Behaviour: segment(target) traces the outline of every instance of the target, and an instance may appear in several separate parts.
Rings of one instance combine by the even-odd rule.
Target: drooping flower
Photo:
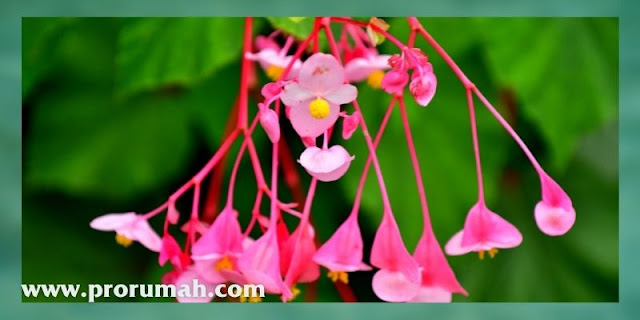
[[[309,174],[321,181],[327,182],[336,180],[343,176],[349,168],[350,164],[354,157],[349,155],[347,151],[341,146],[335,145],[327,149],[323,149],[313,146],[306,149],[301,155],[298,161],[306,170]]]
[[[316,53],[307,59],[300,68],[298,81],[286,85],[283,92],[280,96],[284,104],[291,107],[289,117],[294,128],[301,137],[308,137],[315,138],[323,133],[334,124],[339,115],[340,105],[349,103],[357,97],[357,89],[352,85],[344,83],[345,79],[344,70],[338,61],[331,55],[320,53]]]
[[[409,76],[407,72],[403,70],[391,70],[385,74],[383,78],[381,83],[381,87],[389,94],[400,95],[403,93],[404,89],[407,84],[409,80]]]
[[[237,217],[238,212],[229,207],[225,207],[208,230],[194,244],[192,248],[192,258],[195,260],[208,260],[215,261],[215,267],[216,271],[224,269],[233,269],[235,266],[235,260],[243,251],[242,243],[244,238]]]
[[[410,301],[415,302],[451,302],[453,293],[459,293],[468,295],[465,289],[459,284],[453,271],[447,261],[433,232],[428,231],[423,234],[416,247],[414,254],[414,258],[418,263],[421,268],[421,285],[417,295]]]
[[[180,247],[174,237],[167,233],[162,236],[162,244],[158,259],[159,265],[162,266],[168,261],[177,269],[183,269],[190,263],[190,259],[188,255],[182,252]]]
[[[498,249],[517,247],[522,241],[522,236],[516,227],[497,214],[489,210],[483,202],[479,202],[471,208],[467,216],[463,230],[455,234],[448,242],[445,247],[446,253],[450,255],[461,255],[473,251],[478,252],[480,259],[484,259],[484,253],[487,251],[492,258],[496,254]]]
[[[312,260],[312,258],[316,252],[316,247],[314,239],[315,235],[315,231],[311,225],[307,225],[306,232],[303,233],[300,226],[289,236],[281,252],[281,271],[285,276],[284,282],[286,286],[290,287],[295,299],[295,285],[298,283],[307,283],[316,281],[320,274],[319,265]]]
[[[313,257],[315,262],[330,270],[328,275],[334,282],[339,281],[348,283],[348,272],[371,270],[371,267],[363,262],[363,241],[357,219],[357,215],[351,215],[319,249]]]
[[[267,292],[275,294],[280,294],[287,299],[292,297],[291,291],[283,282],[280,270],[280,256],[277,235],[274,228],[269,228],[266,232],[249,247],[245,251],[238,261],[238,265],[240,270],[245,277],[248,283],[257,284],[262,284]]]
[[[151,227],[143,215],[139,215],[133,212],[126,213],[114,213],[101,216],[94,219],[90,222],[91,228],[103,231],[116,231],[116,242],[126,247],[130,246],[136,240],[152,251],[159,252],[162,245],[162,240]]]
[[[279,120],[277,114],[271,109],[259,103],[260,110],[259,111],[260,115],[259,120],[261,125],[267,134],[271,142],[274,143],[278,142],[280,138],[280,131]]]
[[[369,86],[376,89],[380,87],[384,75],[384,71],[390,68],[388,61],[391,55],[380,55],[375,48],[367,48],[362,50],[354,50],[359,54],[348,61],[345,65],[345,71],[346,79],[350,82],[359,82],[366,79]]]
[[[276,49],[272,47],[267,47],[255,53],[246,53],[247,59],[257,61],[270,79],[276,81],[280,79],[283,73],[293,58],[293,56],[287,55],[284,51]],[[302,64],[299,60],[295,60],[291,69],[284,80],[295,78]]]
[[[421,280],[421,276],[419,266],[407,250],[403,243],[397,224],[390,213],[385,213],[381,223],[376,233],[371,251],[371,264],[380,269],[373,277],[372,285],[374,293],[381,299],[385,301],[396,302],[405,302],[410,300],[416,296],[420,288]]]
[[[575,222],[576,214],[571,200],[561,187],[550,177],[544,172],[539,172],[542,191],[542,200],[537,203],[534,212],[535,218],[537,225],[541,231],[550,236],[559,236],[565,234],[571,229]]]
[[[437,83],[437,79],[433,71],[433,67],[429,62],[424,66],[418,66],[416,70],[412,73],[412,80],[409,86],[409,89],[412,95],[418,104],[422,106],[427,106],[434,96],[436,91]]]
[[[346,140],[350,138],[358,127],[360,120],[361,114],[357,111],[353,113],[354,114],[344,116],[343,119],[342,137]]]

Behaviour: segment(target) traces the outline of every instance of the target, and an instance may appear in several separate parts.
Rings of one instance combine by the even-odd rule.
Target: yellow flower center
[[[344,284],[348,284],[348,273],[343,271],[332,271],[328,272],[327,276],[334,282],[340,281],[344,283]]]
[[[275,81],[279,80],[283,73],[285,69],[279,66],[274,65],[270,65],[266,70],[266,74],[271,80]]]
[[[321,98],[316,98],[316,99],[312,101],[309,105],[309,111],[311,116],[317,119],[322,119],[326,118],[329,114],[330,112],[330,108],[329,103],[325,100]]]
[[[489,253],[490,258],[494,258],[497,253],[498,253],[498,249],[496,248],[492,248],[488,250],[488,255]],[[480,260],[483,260],[484,258],[485,251],[484,250],[480,250],[479,252],[478,250],[478,255]]]
[[[291,289],[292,297],[288,300],[290,301],[294,300],[301,292],[302,291],[295,286],[294,285]]]
[[[230,259],[226,256],[225,256],[217,262],[215,266],[215,271],[226,270],[232,270],[233,268],[233,264]]]
[[[116,233],[115,239],[117,243],[121,245],[126,248],[127,247],[129,247],[133,242],[134,241],[118,233]]]
[[[375,70],[368,75],[367,82],[369,86],[375,89],[377,89],[381,87],[382,80],[384,76],[385,73],[381,70]]]
[[[242,291],[239,297],[239,302],[243,303],[247,302],[252,303],[257,303],[262,302],[262,298],[258,296],[255,296],[247,297],[244,295],[244,291]]]

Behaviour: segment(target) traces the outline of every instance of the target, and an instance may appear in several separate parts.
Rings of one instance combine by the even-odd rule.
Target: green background
[[[90,6],[83,2],[68,1],[61,4],[40,3],[29,8],[3,3],[3,18],[0,34],[4,42],[12,45],[2,46],[2,68],[1,78],[4,85],[0,89],[9,98],[3,101],[2,144],[3,177],[2,194],[6,222],[2,224],[2,277],[6,284],[0,294],[10,315],[36,316],[42,311],[55,318],[79,316],[111,317],[107,310],[122,312],[132,317],[148,315],[170,317],[195,314],[213,308],[226,315],[241,316],[261,315],[279,318],[285,315],[304,316],[315,314],[322,308],[322,314],[339,317],[368,316],[391,317],[431,314],[440,318],[455,318],[477,316],[511,319],[515,316],[525,318],[578,316],[583,319],[630,316],[633,312],[632,301],[637,300],[638,282],[630,272],[637,268],[638,260],[631,254],[639,236],[634,231],[638,222],[630,210],[638,204],[632,184],[638,172],[633,170],[638,149],[634,142],[639,114],[632,107],[638,100],[637,94],[630,90],[639,84],[632,72],[637,69],[637,63],[630,58],[637,56],[637,47],[631,32],[638,23],[632,17],[636,9],[618,1],[566,3],[561,4],[543,1],[535,4],[511,2],[507,4],[494,1],[477,4],[455,1],[433,5],[407,1],[393,6],[381,4],[340,3],[340,14],[373,15],[417,14],[443,16],[452,15],[620,15],[621,46],[620,85],[621,98],[620,121],[620,182],[622,187],[620,191],[621,226],[620,231],[621,266],[620,305],[604,304],[589,305],[585,304],[510,304],[433,306],[429,305],[352,305],[336,304],[284,306],[276,305],[258,305],[243,307],[227,305],[185,307],[172,305],[154,306],[153,310],[137,305],[105,305],[88,307],[68,305],[13,305],[19,301],[16,278],[20,279],[20,242],[16,241],[20,226],[20,189],[15,187],[20,175],[20,107],[20,22],[19,15],[184,15],[197,14],[220,15],[268,14],[273,13],[293,15],[301,15],[302,6],[314,14],[336,13],[336,5],[328,1],[313,7],[300,3],[277,2],[266,12],[251,1],[238,3],[238,7],[234,8],[202,1],[189,5],[165,3],[163,7],[128,2]],[[51,262],[41,261],[42,269],[48,268]]]

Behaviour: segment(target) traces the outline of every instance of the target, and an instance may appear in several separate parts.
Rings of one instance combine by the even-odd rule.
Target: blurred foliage
[[[156,257],[137,245],[125,250],[115,244],[112,234],[89,230],[88,222],[106,212],[145,211],[153,209],[203,165],[219,143],[238,90],[240,57],[243,22],[240,18],[27,18],[23,19],[23,110],[24,120],[23,223],[23,283],[156,283],[166,268],[158,268]],[[573,230],[564,237],[550,238],[537,231],[532,210],[539,198],[539,182],[523,154],[494,118],[476,101],[484,177],[489,206],[515,224],[526,237],[520,248],[501,251],[495,259],[480,261],[473,254],[448,259],[470,297],[455,296],[454,301],[616,301],[618,297],[618,207],[617,146],[617,19],[599,18],[526,19],[522,18],[425,18],[420,21],[521,135],[548,171],[559,181],[573,200],[579,218]],[[415,44],[428,54],[438,77],[437,95],[427,109],[418,106],[408,97],[407,106],[424,178],[436,235],[442,244],[463,225],[465,214],[477,197],[469,121],[463,86],[446,65],[421,38]],[[394,112],[378,152],[394,211],[408,247],[412,250],[422,231],[418,198],[398,112]],[[320,240],[326,240],[349,213],[359,176],[367,156],[363,138],[357,132],[353,139],[342,143],[356,158],[346,176],[338,182],[319,185],[312,216]],[[365,258],[381,216],[380,196],[374,176],[370,174],[363,200],[361,225],[365,241]],[[390,98],[384,93],[361,84],[358,98],[372,133],[376,131]],[[275,26],[299,38],[310,32],[314,19],[295,20],[281,18],[255,19],[255,33],[270,34]],[[242,165],[235,204],[241,212],[241,222],[246,225],[256,186],[247,160]],[[377,301],[370,288],[371,272],[354,273],[349,282],[361,301]],[[339,299],[329,280],[322,276],[318,284],[317,301],[335,301]],[[261,128],[254,135],[265,168],[271,155]],[[390,32],[405,41],[409,30],[404,19],[392,18]],[[288,124],[282,126],[295,157],[304,149]],[[379,47],[385,54],[398,52],[388,40]],[[189,193],[179,209],[188,211]],[[283,186],[282,197],[288,201],[292,196]],[[305,186],[310,179],[299,169]]]

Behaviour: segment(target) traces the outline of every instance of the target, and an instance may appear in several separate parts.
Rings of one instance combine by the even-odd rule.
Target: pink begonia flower
[[[162,266],[168,261],[171,261],[171,264],[180,268],[187,267],[185,266],[189,263],[188,256],[185,259],[181,248],[177,242],[174,237],[167,233],[163,235],[161,248],[158,259],[159,265]]]
[[[248,283],[255,284],[262,284],[267,292],[274,294],[281,294],[288,299],[293,296],[290,290],[283,282],[280,270],[280,256],[276,231],[271,227],[266,232],[249,247],[245,251],[238,261],[238,265],[240,270],[245,277]]]
[[[388,62],[390,55],[379,55],[376,49],[372,48],[373,49],[366,50],[363,54],[348,61],[345,65],[345,75],[348,82],[359,82],[366,79],[368,84],[373,88],[380,88],[384,74],[384,70],[391,68]]]
[[[289,117],[293,127],[301,137],[310,137],[315,138],[335,124],[340,112],[340,105],[352,102],[357,97],[357,90],[355,86],[345,83],[344,69],[332,55],[317,53],[307,59],[300,68],[298,81],[286,85],[280,97],[284,104],[291,107]]]
[[[373,291],[379,298],[385,301],[396,302],[405,302],[410,300],[416,296],[420,288],[421,280],[421,275],[418,263],[412,257],[404,245],[397,225],[390,213],[385,213],[381,223],[376,233],[371,251],[371,264],[380,269],[374,276],[372,282]]]
[[[114,213],[101,216],[94,219],[90,222],[91,228],[103,231],[116,231],[116,241],[120,244],[126,247],[130,246],[133,241],[137,241],[149,249],[155,252],[159,252],[162,245],[162,240],[158,235],[151,227],[145,217],[132,212],[126,213]]]
[[[273,38],[264,36],[262,35],[258,35],[255,40],[256,48],[259,50],[271,49],[277,51],[281,50],[279,45]]]
[[[409,80],[409,76],[406,71],[398,70],[391,70],[385,74],[381,82],[381,86],[386,92],[390,94],[401,95],[403,92],[405,87]]]
[[[323,149],[313,146],[306,149],[301,155],[298,161],[306,170],[309,174],[321,181],[327,182],[336,180],[343,176],[347,171],[354,156],[350,156],[346,150],[341,146],[335,145],[327,149]]]
[[[357,111],[350,115],[348,115],[343,117],[343,122],[342,135],[343,139],[347,140],[351,137],[358,127],[360,120],[361,114]]]
[[[267,100],[269,100],[278,95],[282,92],[284,84],[283,82],[269,82],[262,87],[261,91],[261,95]]]
[[[217,269],[231,269],[233,265],[231,259],[240,255],[243,251],[242,243],[244,238],[237,218],[238,212],[230,207],[225,207],[207,231],[193,244],[192,251],[192,258],[195,260],[218,260]]]
[[[340,281],[348,284],[348,276],[347,272],[362,271],[368,271],[372,268],[363,262],[363,241],[357,219],[357,215],[351,215],[345,221],[325,243],[321,246],[313,257],[315,262],[329,269],[329,275],[333,282]]]
[[[206,223],[196,219],[190,219],[180,227],[181,231],[188,233],[190,228],[194,228],[196,235],[198,234],[202,235],[202,234],[206,233],[210,226],[210,225]]]
[[[575,222],[576,217],[576,213],[571,200],[561,187],[550,177],[545,173],[541,171],[540,177],[542,192],[542,200],[537,203],[534,212],[536,222],[540,230],[544,233],[550,236],[557,236],[565,234],[571,229]]]
[[[270,79],[274,81],[280,80],[281,76],[291,61],[293,57],[286,54],[286,52],[268,47],[268,48],[263,49],[256,53],[246,53],[247,59],[257,61]],[[291,69],[284,80],[288,79],[292,79],[296,77],[302,64],[299,60],[295,60]]]
[[[274,110],[271,109],[262,105],[261,106],[259,111],[260,115],[259,121],[261,125],[267,134],[271,142],[274,143],[278,142],[280,138],[280,131],[279,120],[277,115]]]
[[[421,268],[422,279],[420,288],[417,295],[410,301],[415,302],[451,302],[452,298],[452,293],[460,293],[464,295],[468,295],[467,291],[459,284],[453,271],[447,261],[437,240],[432,232],[425,232],[417,244],[414,254],[414,258]]]
[[[242,285],[247,283],[245,278],[240,271],[238,265],[238,258],[234,256],[229,256],[225,262],[225,265],[221,265],[220,259],[212,259],[194,260],[193,269],[198,273],[200,277],[211,283],[223,283],[228,282]],[[254,240],[248,237],[243,240],[242,245],[244,251],[253,244]]]
[[[522,236],[518,229],[503,218],[488,209],[484,203],[480,202],[471,208],[467,216],[463,230],[460,231],[451,238],[445,246],[445,250],[448,255],[461,255],[473,251],[478,252],[480,259],[484,259],[484,252],[488,251],[490,256],[493,257],[499,248],[512,248],[518,246],[522,241]]]
[[[285,285],[290,288],[294,287],[296,283],[307,283],[316,281],[319,277],[320,273],[319,265],[314,262],[312,258],[316,252],[315,238],[315,232],[312,226],[308,225],[304,234],[299,227],[290,235],[281,252],[281,271],[285,276]]]
[[[203,278],[191,267],[185,270],[176,278],[174,283],[176,287],[176,297],[178,302],[183,303],[209,303],[214,298],[208,296],[208,292],[214,292],[215,286],[220,283],[212,283]],[[199,284],[204,286],[206,292],[194,292],[199,287],[194,284]],[[181,296],[180,291],[191,294],[191,297]],[[180,290],[184,286],[189,290]]]
[[[409,89],[412,95],[418,104],[422,106],[427,106],[434,96],[436,91],[437,83],[437,79],[433,71],[432,65],[428,62],[427,65],[423,67],[418,67],[419,69],[415,70],[412,75],[412,80],[409,86]]]

